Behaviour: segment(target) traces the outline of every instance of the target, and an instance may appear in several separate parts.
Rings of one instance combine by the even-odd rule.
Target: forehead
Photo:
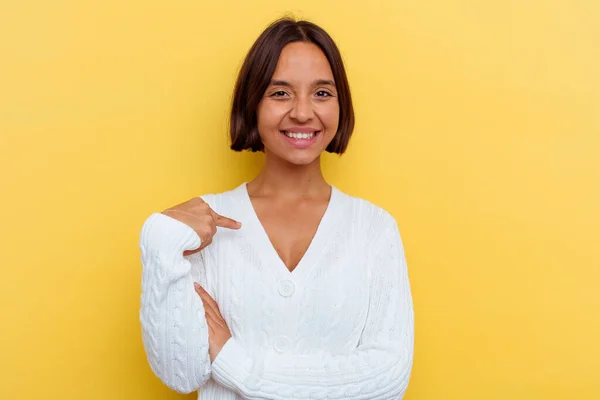
[[[333,80],[333,74],[329,63],[324,53],[318,46],[312,43],[299,42],[295,42],[286,45],[281,52],[273,78],[275,79],[298,80],[303,80],[303,78],[311,80],[317,79],[328,79]]]

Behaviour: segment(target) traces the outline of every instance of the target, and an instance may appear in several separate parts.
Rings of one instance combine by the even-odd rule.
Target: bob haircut
[[[341,154],[346,150],[354,128],[355,120],[350,89],[341,55],[333,39],[320,27],[313,23],[302,20],[297,21],[288,17],[277,20],[270,24],[257,39],[247,54],[238,76],[234,91],[230,121],[230,129],[231,149],[235,151],[249,150],[253,152],[264,151],[264,146],[259,135],[257,123],[257,112],[258,106],[274,74],[282,50],[288,43],[299,42],[312,43],[318,46],[325,55],[331,67],[338,94],[339,108],[340,112],[338,129],[335,136],[326,149],[327,152]]]

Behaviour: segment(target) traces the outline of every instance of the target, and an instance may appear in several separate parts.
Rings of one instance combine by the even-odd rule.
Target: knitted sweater
[[[200,247],[200,238],[189,226],[161,213],[151,214],[142,227],[140,244],[143,269],[140,318],[144,346],[151,369],[167,386],[178,392],[189,393],[198,390],[201,400],[252,399],[402,399],[408,384],[413,356],[413,307],[403,247],[396,222],[390,214],[365,200],[349,196],[333,187],[329,203],[310,246],[296,268],[290,272],[274,249],[253,208],[245,183],[228,192],[201,196],[215,212],[242,222],[240,230],[218,229],[211,245],[190,256],[183,256],[183,251]],[[193,281],[199,282],[216,301],[232,335],[211,365],[208,353],[208,331],[201,299],[194,291]]]

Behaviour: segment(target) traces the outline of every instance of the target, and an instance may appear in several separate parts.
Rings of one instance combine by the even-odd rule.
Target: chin
[[[318,161],[321,152],[307,151],[293,151],[291,152],[279,152],[274,155],[281,160],[289,164],[297,166],[304,166],[312,164]]]
[[[313,154],[304,153],[306,154],[288,154],[281,158],[291,164],[299,166],[309,165],[313,163],[319,159],[320,154],[315,154],[311,152]]]

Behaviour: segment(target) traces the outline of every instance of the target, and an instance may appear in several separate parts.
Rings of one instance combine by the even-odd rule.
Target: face
[[[257,112],[258,129],[267,157],[275,157],[296,165],[306,165],[315,162],[333,139],[338,129],[339,117],[339,105],[336,88],[331,68],[325,54],[313,43],[295,42],[287,45],[283,48],[270,84],[259,104]]]

